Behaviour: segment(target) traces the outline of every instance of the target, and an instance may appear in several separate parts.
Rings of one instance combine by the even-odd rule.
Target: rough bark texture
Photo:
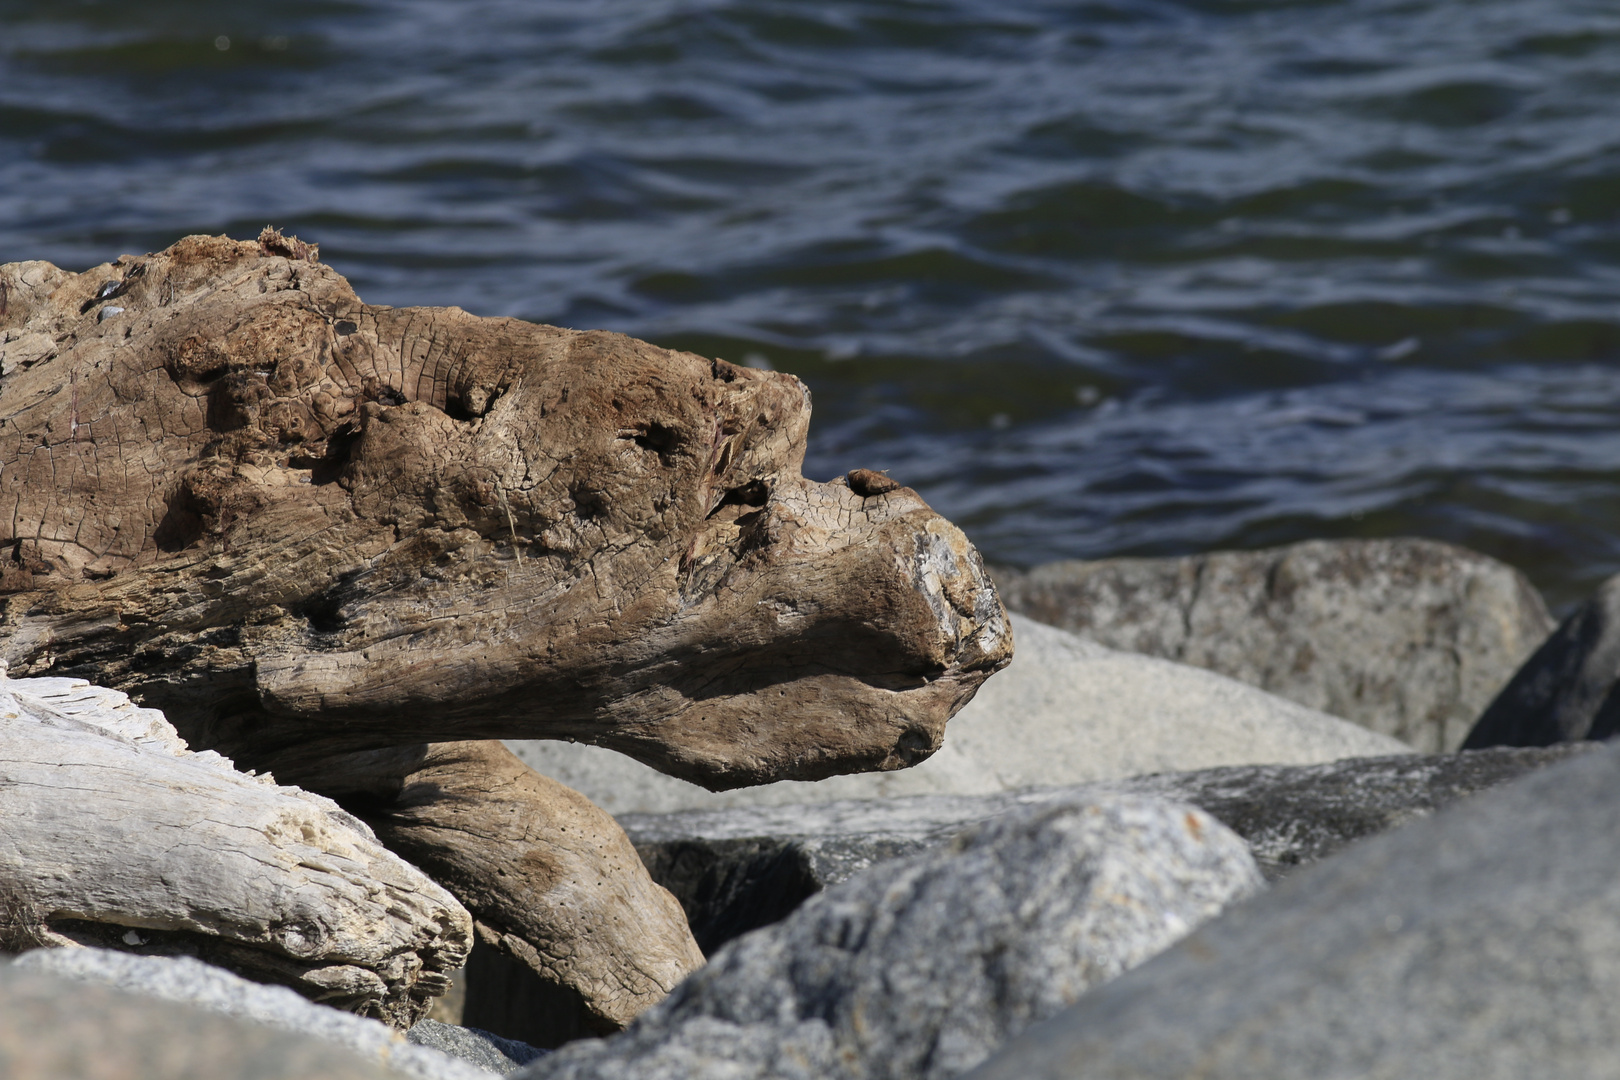
[[[555,1045],[575,1036],[616,1032],[704,962],[678,901],[650,878],[634,847],[614,819],[572,790],[534,772],[496,741],[438,744],[338,757],[319,773],[298,777],[340,798],[373,826],[381,840],[449,888],[472,911],[481,943],[504,952],[560,992],[548,996],[549,1015],[533,1017],[537,1028],[521,1032],[532,1042]]]
[[[798,379],[653,347],[625,336],[474,317],[454,308],[390,309],[361,303],[343,278],[287,239],[268,232],[258,243],[200,236],[73,276],[42,262],[0,266],[0,519],[3,655],[19,673],[72,674],[141,695],[196,745],[218,748],[246,766],[286,767],[339,752],[462,738],[572,738],[613,747],[671,773],[717,788],[914,764],[939,746],[945,721],[1011,653],[1005,614],[972,546],[909,490],[865,475],[820,485],[800,476],[810,400]]]
[[[124,695],[65,679],[12,680],[0,676],[0,937],[10,951],[33,945],[104,945],[127,951],[192,954],[261,981],[285,983],[314,999],[407,1028],[469,954],[472,926],[468,915],[444,889],[380,845],[367,827],[324,798],[238,772],[215,753],[190,754],[159,713],[133,707]]]

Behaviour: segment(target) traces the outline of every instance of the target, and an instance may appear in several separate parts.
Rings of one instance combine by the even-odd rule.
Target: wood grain
[[[872,472],[818,484],[801,476],[810,394],[797,378],[660,348],[625,336],[474,317],[454,308],[394,309],[361,303],[343,278],[287,238],[269,234],[256,243],[193,236],[156,255],[126,257],[75,276],[40,262],[0,266],[8,300],[0,331],[0,648],[19,674],[75,674],[163,709],[185,738],[256,768],[387,746],[483,738],[565,738],[600,743],[713,789],[911,765],[938,748],[946,721],[1011,654],[1006,616],[974,548],[909,489]]]
[[[529,1029],[527,1041],[562,1042],[567,1038],[616,1032],[705,962],[678,901],[652,879],[619,823],[580,794],[533,771],[497,741],[445,743],[341,756],[296,778],[332,794],[370,823],[381,840],[446,886],[473,914],[479,939],[523,965],[554,991],[544,995],[552,1014]]]
[[[133,951],[192,954],[261,981],[284,983],[317,1000],[405,1027],[416,1020],[469,953],[472,927],[468,913],[441,887],[380,844],[368,828],[329,800],[238,771],[216,753],[189,753],[157,712],[134,707],[124,695],[65,679],[0,678],[0,896],[0,945],[13,949],[35,945],[96,944]]]

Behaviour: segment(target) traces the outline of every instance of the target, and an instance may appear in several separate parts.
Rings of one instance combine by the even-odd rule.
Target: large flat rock
[[[1374,540],[1314,540],[1262,551],[1229,551],[1177,558],[1055,562],[1024,572],[998,571],[998,585],[1008,608],[1106,645],[1206,668],[1401,739],[1427,752],[1457,749],[1475,718],[1554,626],[1542,598],[1524,576],[1506,564],[1456,546],[1428,540],[1399,538]]]
[[[1006,1046],[970,1080],[1294,1080],[1523,1080],[1582,1080],[1620,1076],[1613,1035],[1620,960],[1620,749],[1606,746],[1350,850],[1292,877],[1267,895],[1232,909],[1167,952],[1086,996],[1069,1010]]]
[[[691,781],[726,787],[910,764],[938,747],[947,720],[1011,654],[1004,610],[976,549],[913,490],[868,469],[819,483],[802,476],[812,400],[801,380],[607,333],[474,316],[458,308],[368,306],[311,245],[267,228],[255,241],[199,236],[73,274],[35,263],[0,264],[0,370],[0,551],[0,656],[25,675],[78,675],[158,705],[192,744],[301,783],[337,755],[391,746],[498,738],[588,738]]]
[[[384,1024],[308,1001],[288,988],[256,983],[190,957],[139,956],[96,948],[38,949],[22,954],[11,966],[14,971],[48,974],[82,984],[96,984],[189,1008],[200,1009],[275,1030],[288,1040],[311,1039],[327,1042],[339,1058],[338,1048],[417,1080],[488,1080],[484,1071],[435,1049],[414,1044]]]
[[[515,742],[508,745],[536,770],[574,788],[613,814],[926,795],[994,794],[1037,785],[1063,785],[1152,773],[1249,764],[1313,764],[1345,758],[1411,751],[1406,744],[1202,669],[1109,649],[1028,619],[1013,617],[1016,652],[1008,668],[988,680],[976,697],[948,725],[943,747],[924,763],[901,771],[833,777],[817,782],[785,782],[717,794],[657,773],[625,757],[595,747],[555,742]]]
[[[1198,809],[1161,800],[1119,796],[1034,807],[971,831],[943,848],[879,866],[817,896],[784,921],[732,942],[619,1036],[565,1046],[521,1074],[548,1080],[690,1080],[712,1076],[736,1080],[946,1080],[979,1062],[1004,1040],[1168,945],[1220,909],[1260,888],[1260,877],[1242,841]]]
[[[1596,748],[1587,742],[1543,749],[1506,748],[1450,754],[1361,758],[1308,766],[1241,766],[982,796],[917,796],[784,807],[748,807],[654,815],[626,815],[621,820],[653,876],[682,902],[699,944],[709,953],[738,934],[777,921],[817,892],[883,861],[945,845],[965,827],[1032,807],[1116,795],[1158,796],[1200,807],[1246,840],[1264,875],[1272,881],[1333,854],[1355,841],[1391,830],[1459,800]]]
[[[10,1080],[306,1080],[403,1080],[403,1075],[328,1041],[288,1032],[182,1005],[0,964],[0,1075]]]

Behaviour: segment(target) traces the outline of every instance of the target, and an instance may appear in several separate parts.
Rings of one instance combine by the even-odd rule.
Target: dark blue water
[[[1564,605],[1620,564],[1620,6],[1571,0],[1097,0],[713,0],[370,0],[264,3],[0,1],[0,260],[43,257],[75,269],[201,231],[250,236],[270,222],[310,240],[373,303],[458,305],[475,312],[623,330],[661,343],[798,373],[816,393],[810,475],[874,466],[916,487],[999,561],[1255,546],[1310,536],[1424,535],[1459,541],[1515,562]]]

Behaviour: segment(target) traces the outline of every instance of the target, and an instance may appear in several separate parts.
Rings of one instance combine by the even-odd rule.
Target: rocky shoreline
[[[1266,551],[988,571],[966,537],[895,480],[864,469],[822,484],[800,475],[809,399],[798,381],[612,335],[363,304],[310,246],[268,230],[254,243],[198,236],[76,276],[38,262],[0,267],[0,492],[13,508],[0,568],[0,950],[0,1072],[13,1077],[330,1077],[945,1080],[956,1077],[1610,1076],[1608,990],[1620,971],[1617,754],[1599,742],[1620,728],[1620,586],[1612,582],[1557,627],[1523,574],[1474,552],[1425,540],[1317,541]]]
[[[1372,924],[1353,941],[1341,930],[1338,953],[1313,947],[1311,963],[1354,964],[1356,972],[1401,963],[1407,980],[1447,980],[1457,933],[1403,890],[1428,889],[1437,904],[1462,902],[1461,886],[1435,868],[1436,861],[1491,901],[1487,915],[1516,932],[1492,939],[1513,972],[1551,946],[1532,913],[1573,887],[1582,899],[1568,933],[1599,934],[1578,921],[1610,884],[1590,866],[1602,829],[1566,836],[1559,822],[1600,818],[1615,752],[1570,735],[1569,706],[1545,671],[1580,672],[1589,717],[1597,715],[1620,670],[1605,670],[1608,590],[1535,645],[1482,714],[1497,717],[1512,703],[1528,744],[1426,754],[1344,755],[1334,727],[1311,727],[1321,760],[1136,773],[1128,755],[1104,778],[1094,755],[1078,767],[1081,783],[1032,786],[1000,760],[1002,790],[987,790],[986,775],[946,774],[965,788],[847,799],[831,781],[828,799],[745,803],[654,813],[620,811],[619,818],[653,877],[679,900],[710,963],[622,1035],[576,1043],[551,1056],[499,1033],[423,1020],[405,1043],[371,1020],[373,1034],[332,1033],[342,1014],[289,996],[275,1008],[246,1008],[218,985],[229,973],[196,976],[130,965],[193,963],[85,949],[34,951],[0,975],[8,998],[38,1000],[42,978],[83,979],[216,1012],[347,1045],[391,1074],[459,1079],[501,1071],[536,1077],[915,1077],[992,1076],[1180,1076],[1229,1043],[1226,1024],[1262,1045],[1286,1026],[1288,1054],[1266,1050],[1267,1066],[1243,1065],[1246,1076],[1336,1076],[1345,1060],[1365,1075],[1463,1075],[1461,1068],[1429,1072],[1444,1055],[1430,1043],[1374,1052],[1363,1039],[1334,1029],[1323,1006],[1260,1027],[1232,1014],[1234,996],[1217,990],[1195,995],[1176,965],[1195,964],[1198,983],[1291,963],[1301,918]],[[1517,1002],[1527,991],[1489,970],[1384,1011],[1449,1047],[1438,1024],[1451,987],[1490,1005],[1497,993]],[[1042,874],[1075,874],[1091,860],[1155,885],[1212,897],[1183,915],[1165,895],[1126,903],[1127,887],[1041,884]],[[1093,670],[1108,650],[1024,620],[1014,630],[1040,664]],[[1217,718],[1223,683],[1159,680],[1154,708]],[[1109,951],[1118,934],[1101,928],[1128,911],[1151,911],[1169,922],[1136,945]],[[1164,838],[1172,820],[1199,840],[1227,845],[1216,878]],[[1474,1042],[1504,1041],[1493,1060],[1521,1061],[1525,1035],[1475,1019],[1458,1027]],[[507,1017],[546,1007],[543,991],[509,982],[501,988]],[[1592,975],[1606,962],[1602,936],[1553,959]],[[1518,863],[1539,846],[1536,898],[1510,887]],[[1248,722],[1285,729],[1311,713],[1282,702]],[[1132,1000],[1134,981],[1113,978],[1136,966],[1150,1003],[1124,1015],[1103,1000]],[[1041,830],[1090,817],[1100,822],[1083,841],[1056,841]],[[1304,971],[1294,979],[1320,978],[1302,1000],[1352,992],[1339,976]],[[1533,624],[1539,599],[1519,600],[1482,618]],[[1497,851],[1480,845],[1509,818],[1531,837]],[[1132,1033],[1210,1028],[1204,1044],[1189,1035],[1172,1049]],[[1233,958],[1229,972],[1185,957],[1203,939]],[[1330,906],[1311,881],[1355,880],[1356,890]],[[1549,1076],[1596,1065],[1562,1045]],[[1479,1076],[1514,1075],[1507,1070],[1464,1055]],[[597,798],[622,803],[643,786],[639,780]],[[886,1028],[869,1014],[872,993],[885,1001]],[[1540,688],[1543,719],[1537,728],[1527,686]],[[1410,934],[1442,934],[1415,956]],[[984,890],[992,884],[1004,912],[990,915]],[[1372,618],[1341,598],[1346,621]],[[1277,754],[1277,743],[1253,742],[1256,754]],[[1340,672],[1355,662],[1341,651],[1331,658]],[[1535,983],[1567,998],[1568,987]],[[1092,1033],[1090,1014],[1109,1017]],[[1173,941],[1203,923],[1186,945]],[[1008,699],[1030,710],[1029,694]]]

